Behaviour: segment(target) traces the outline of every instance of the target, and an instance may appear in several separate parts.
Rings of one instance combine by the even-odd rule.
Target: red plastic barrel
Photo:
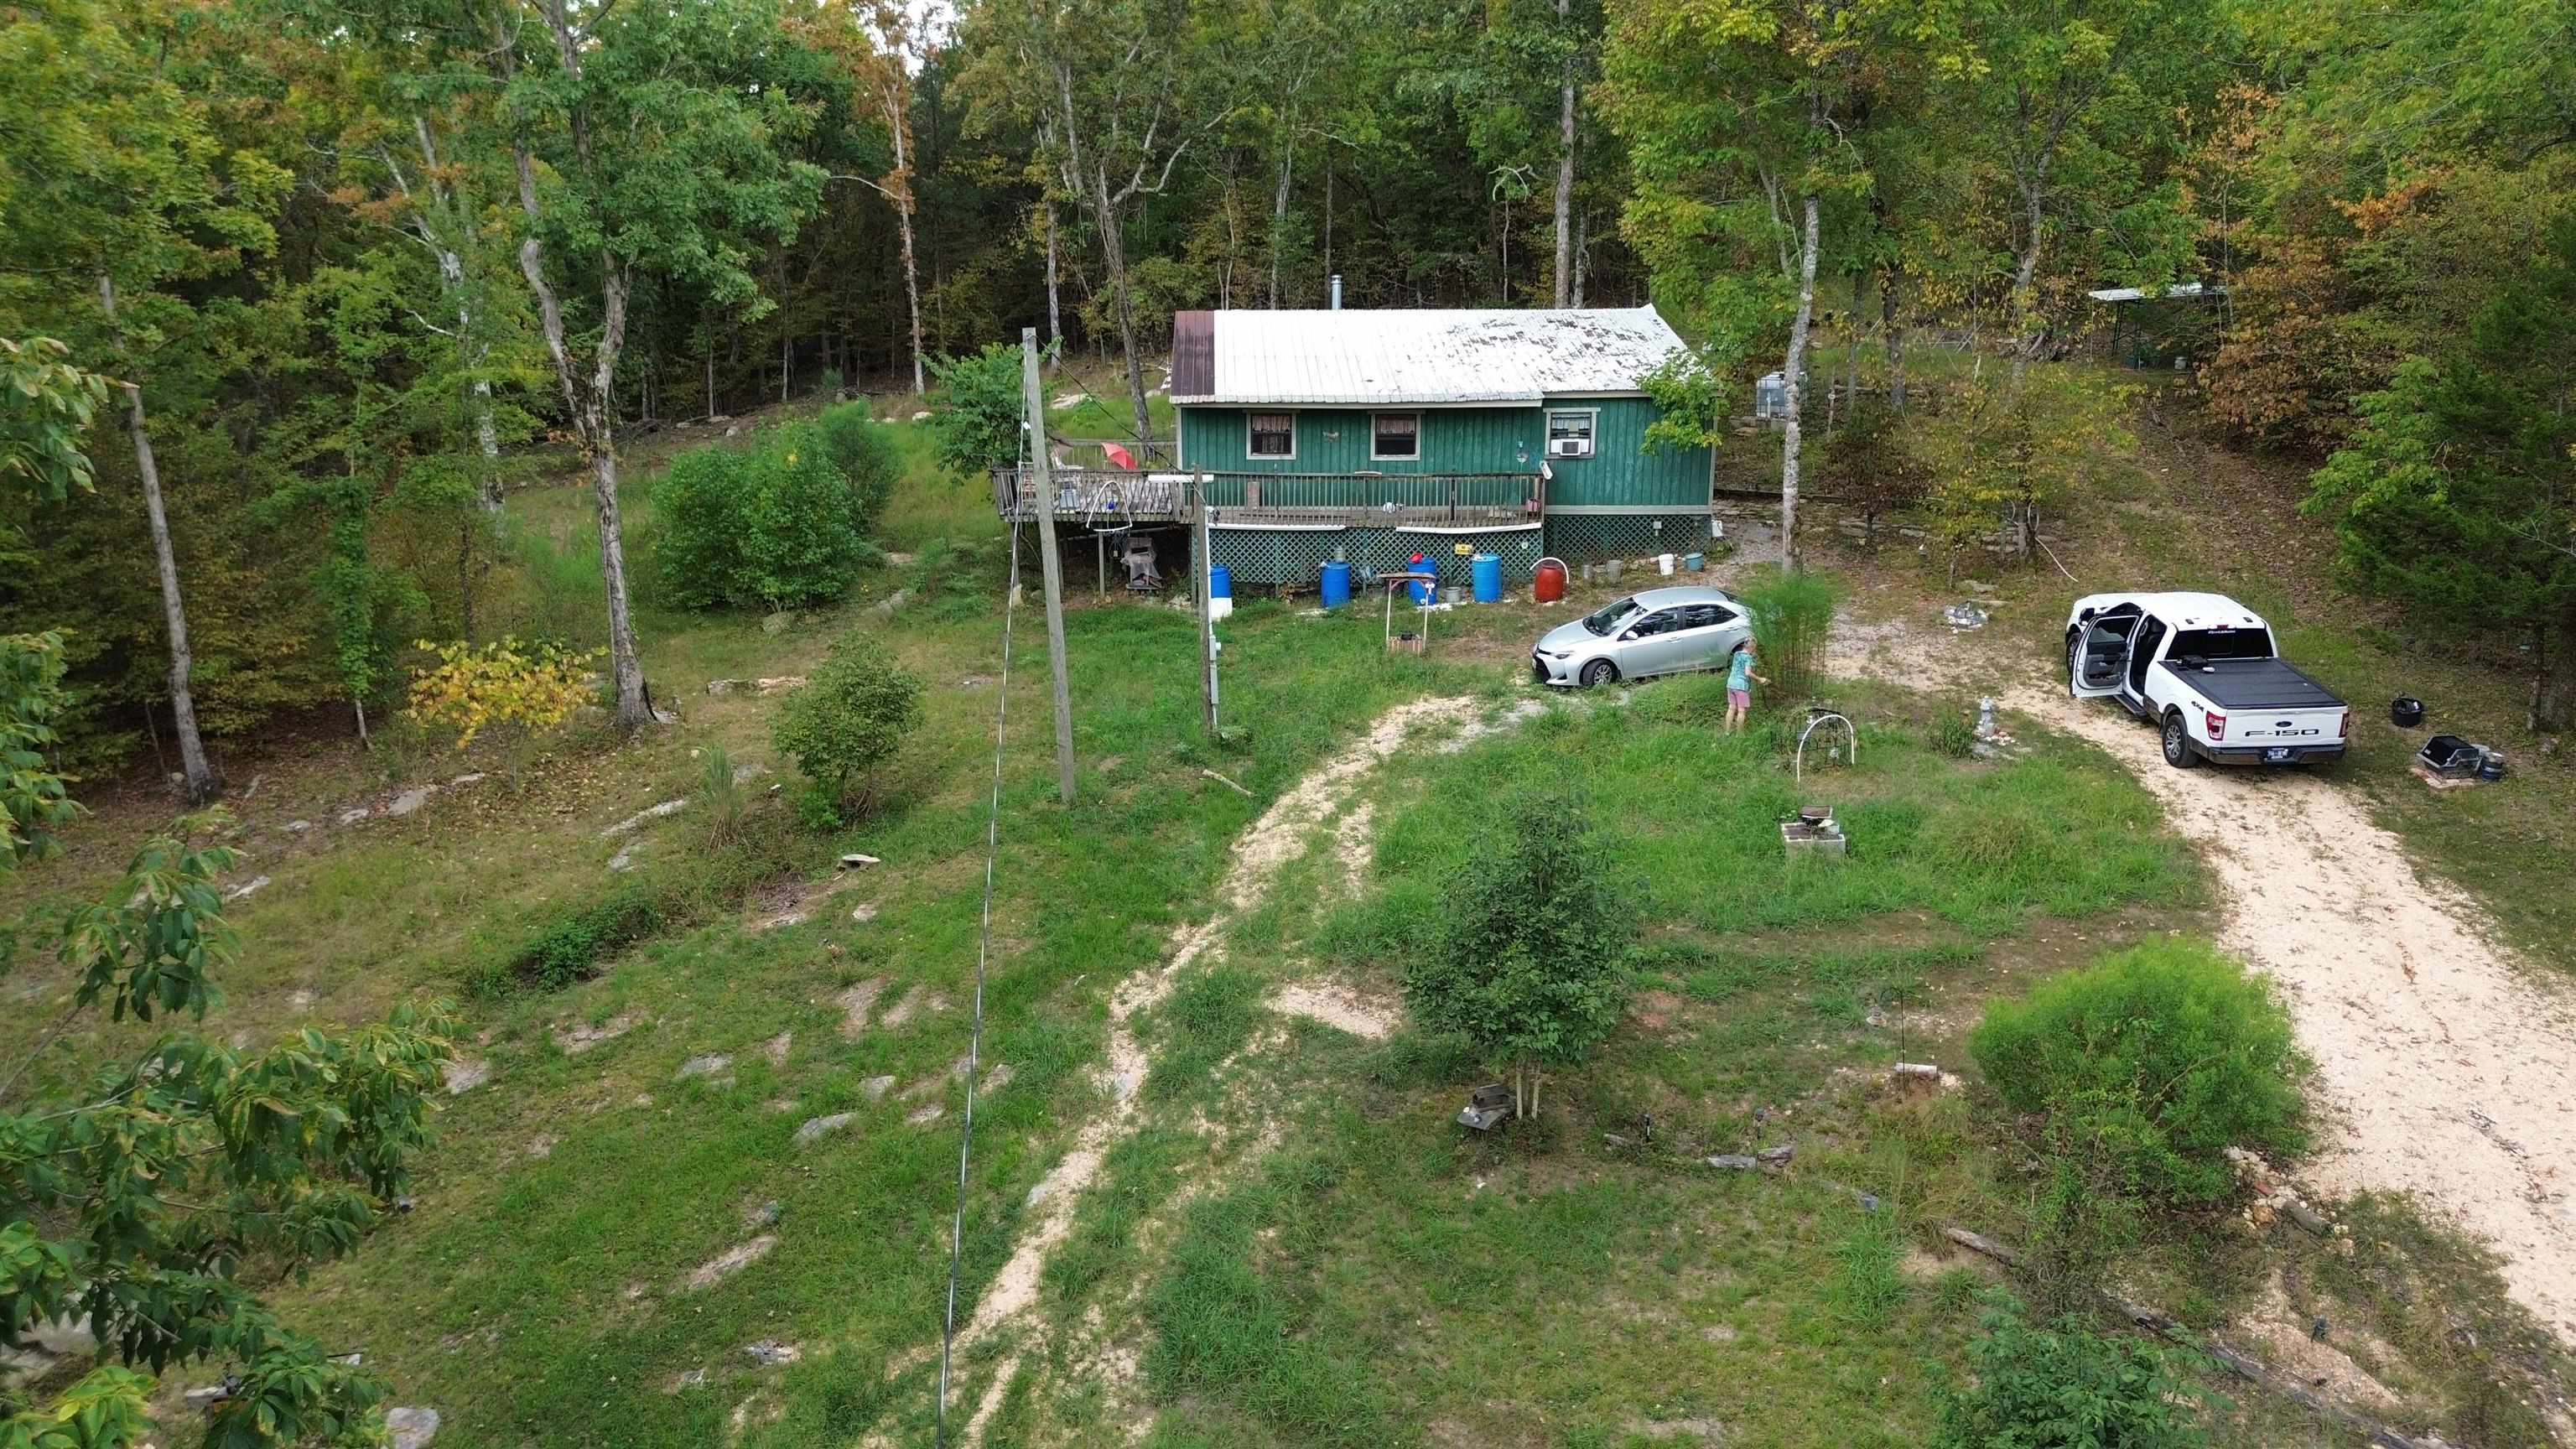
[[[1533,594],[1536,601],[1542,603],[1556,602],[1564,597],[1567,581],[1567,571],[1564,564],[1552,557],[1540,559],[1534,571]]]

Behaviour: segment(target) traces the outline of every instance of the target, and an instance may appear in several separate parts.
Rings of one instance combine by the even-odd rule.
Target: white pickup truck
[[[2350,712],[2344,701],[2278,656],[2266,621],[2232,599],[2209,593],[2100,593],[2077,600],[2067,620],[2066,652],[2070,693],[2079,698],[2111,697],[2160,727],[2166,763],[2186,768],[2204,759],[2229,764],[2316,762],[2338,759],[2347,747]]]

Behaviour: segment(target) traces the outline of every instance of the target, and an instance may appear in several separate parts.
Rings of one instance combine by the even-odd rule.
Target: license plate
[[[2264,761],[2273,763],[2286,762],[2292,757],[2292,749],[2285,747],[2270,747],[2264,751]]]

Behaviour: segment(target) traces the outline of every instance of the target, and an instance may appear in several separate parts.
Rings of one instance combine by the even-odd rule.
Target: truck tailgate
[[[2235,710],[2223,714],[2223,728],[2211,732],[2211,746],[2231,749],[2283,747],[2341,747],[2347,712],[2341,704],[2329,709]],[[2218,712],[2208,712],[2215,719]]]

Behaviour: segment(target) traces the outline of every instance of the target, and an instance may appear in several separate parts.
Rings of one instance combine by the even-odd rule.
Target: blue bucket
[[[1230,599],[1231,595],[1230,569],[1223,565],[1215,565],[1209,569],[1209,592],[1211,599]]]
[[[1684,565],[1687,570],[1693,572],[1700,572],[1704,567],[1704,555],[1699,552],[1692,552],[1685,555]]]
[[[1498,603],[1502,596],[1501,560],[1498,555],[1479,553],[1471,558],[1471,577],[1474,601],[1480,603]]]
[[[1328,609],[1346,605],[1352,600],[1352,567],[1347,561],[1327,561],[1322,565],[1321,584],[1321,605]]]
[[[1427,606],[1436,601],[1437,583],[1430,581],[1414,581],[1407,584],[1407,590],[1412,602],[1419,606]],[[1408,562],[1400,567],[1405,571],[1434,575],[1438,573],[1438,564],[1435,559],[1425,556]]]

